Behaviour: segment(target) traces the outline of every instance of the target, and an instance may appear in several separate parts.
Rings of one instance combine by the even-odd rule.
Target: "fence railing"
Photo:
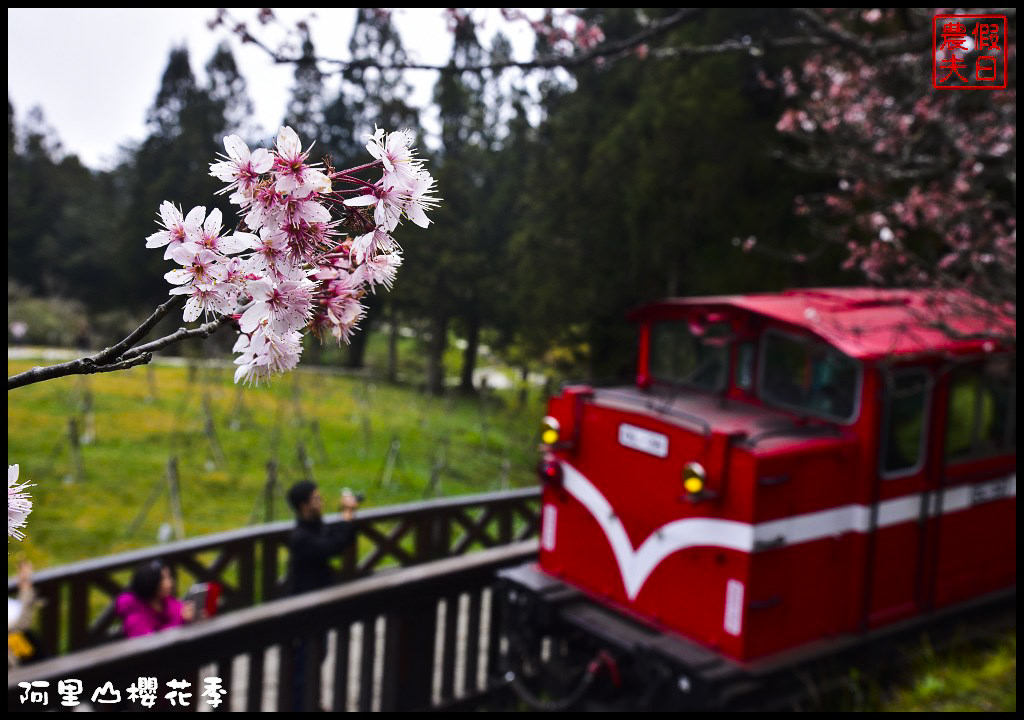
[[[196,582],[216,582],[222,586],[221,613],[235,611],[281,597],[287,558],[287,539],[295,523],[283,521],[161,545],[44,570],[35,574],[33,584],[42,605],[38,616],[39,636],[44,649],[76,652],[117,638],[119,629],[113,601],[125,590],[130,573],[141,563],[158,558],[167,563],[178,577],[180,591],[186,576]],[[403,504],[361,511],[356,519],[357,539],[340,558],[339,578],[352,580],[386,567],[407,567],[464,554],[472,550],[508,545],[537,535],[539,488],[528,488],[470,496]],[[8,594],[16,592],[16,579],[8,578]]]
[[[47,710],[63,709],[58,684],[71,678],[82,685],[80,700],[89,701],[95,691],[108,683],[120,693],[118,706],[91,703],[95,709],[141,709],[127,689],[149,677],[159,689],[156,709],[183,709],[164,698],[171,681],[187,681],[189,711],[202,704],[206,677],[218,677],[226,694],[216,710],[277,710],[310,709],[403,711],[471,705],[492,693],[504,649],[494,588],[496,571],[537,557],[536,539],[387,572],[295,597],[290,597],[142,637],[116,642],[8,671],[8,709],[44,709],[31,687],[48,689]]]

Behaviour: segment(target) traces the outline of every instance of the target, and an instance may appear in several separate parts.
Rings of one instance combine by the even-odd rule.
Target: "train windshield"
[[[762,341],[760,396],[766,403],[802,413],[840,422],[851,422],[856,416],[861,380],[861,368],[858,362],[826,345],[806,338],[770,331],[764,334]]]
[[[713,324],[702,330],[699,336],[694,334],[689,325],[683,322],[656,322],[651,326],[649,368],[654,381],[670,385],[681,385],[711,391],[720,391],[724,389],[727,375],[729,326],[725,323]]]

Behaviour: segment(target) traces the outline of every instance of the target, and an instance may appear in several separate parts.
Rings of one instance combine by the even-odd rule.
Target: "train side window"
[[[734,374],[734,382],[737,387],[746,391],[752,390],[755,353],[755,344],[752,342],[743,342],[738,346],[737,357],[737,361]]]
[[[899,477],[917,472],[922,466],[924,458],[929,399],[931,386],[929,374],[923,369],[910,369],[896,372],[886,378],[886,399],[881,452],[881,469],[883,477]]]
[[[1010,452],[1015,449],[1015,426],[1016,378],[1014,364],[1007,358],[993,360],[985,365],[974,365],[956,370],[951,377],[949,385],[945,453],[948,460],[960,460]]]
[[[768,404],[801,413],[843,423],[851,423],[858,416],[862,377],[861,364],[828,345],[808,338],[770,329],[761,337],[758,370],[758,395]]]

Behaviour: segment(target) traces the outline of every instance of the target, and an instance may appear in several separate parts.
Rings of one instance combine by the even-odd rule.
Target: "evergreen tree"
[[[477,299],[474,273],[481,271],[480,252],[475,231],[478,220],[480,194],[485,172],[483,136],[485,132],[484,79],[478,74],[457,72],[455,68],[470,64],[479,64],[484,56],[473,25],[468,21],[459,23],[455,29],[453,51],[447,69],[441,72],[434,92],[440,116],[442,147],[437,161],[437,185],[444,200],[433,216],[436,224],[429,245],[415,243],[415,237],[406,245],[406,266],[409,270],[403,280],[402,295],[429,323],[429,341],[427,352],[427,388],[434,393],[442,393],[445,373],[443,360],[451,321],[458,316],[470,316],[474,311],[469,308]]]
[[[584,337],[589,348],[591,374],[600,377],[626,375],[632,367],[633,332],[624,319],[630,308],[666,295],[695,295],[778,289],[801,280],[793,265],[744,255],[731,245],[731,239],[755,234],[785,248],[808,246],[807,229],[791,212],[791,198],[808,182],[773,159],[776,116],[771,98],[747,90],[752,60],[735,54],[700,58],[677,56],[582,67],[574,74],[574,91],[550,92],[546,102],[547,120],[541,128],[527,181],[523,223],[516,239],[517,307],[522,310],[519,327],[569,343]],[[699,20],[676,30],[676,44],[697,45],[702,38],[739,36],[774,22],[771,12],[732,13],[709,11]],[[638,32],[634,10],[601,10],[601,25],[610,43]]]
[[[122,260],[115,271],[119,287],[133,306],[151,307],[166,298],[166,288],[154,281],[167,271],[162,255],[145,248],[145,238],[157,229],[154,221],[159,204],[166,200],[181,205],[186,212],[196,205],[205,205],[208,212],[218,206],[227,218],[232,218],[232,208],[224,195],[215,195],[221,184],[209,174],[209,163],[216,154],[223,151],[223,137],[231,126],[225,114],[230,106],[238,107],[238,83],[222,68],[232,65],[219,50],[215,58],[214,87],[205,89],[198,83],[191,69],[187,48],[172,49],[153,107],[147,113],[148,137],[138,146],[118,172],[118,189],[128,201],[121,233],[116,240]]]
[[[465,242],[462,248],[466,263],[463,267],[458,317],[460,329],[465,342],[460,373],[460,391],[467,393],[474,392],[473,378],[483,330],[488,326],[497,326],[510,317],[506,310],[508,293],[514,282],[504,262],[511,234],[517,221],[516,208],[523,178],[524,158],[518,153],[525,148],[525,141],[529,128],[526,118],[525,104],[527,97],[520,87],[502,85],[499,77],[484,76],[483,122],[478,139],[467,149],[466,158],[478,168],[479,176],[471,191],[474,197],[472,216],[463,219]],[[500,32],[493,40],[489,55],[490,63],[501,63],[511,58],[511,45]],[[508,113],[513,113],[511,123],[505,120]]]
[[[303,35],[302,56],[296,64],[294,76],[295,82],[284,120],[284,124],[293,128],[303,141],[320,146],[324,128],[323,74],[317,65],[315,58],[315,47],[308,33]]]
[[[339,154],[350,148],[353,155],[346,156],[346,162],[355,161],[364,153],[364,136],[378,127],[391,131],[408,128],[419,131],[418,111],[407,102],[412,89],[401,71],[364,67],[358,63],[365,61],[382,61],[389,66],[407,62],[407,56],[389,11],[377,8],[359,8],[349,47],[354,63],[344,74],[341,91],[328,110],[330,121],[329,126],[338,138]],[[349,346],[348,365],[354,368],[362,367],[371,324],[382,315],[389,316],[392,336],[390,345],[397,350],[396,336],[401,308],[401,297],[393,293],[373,294],[363,301],[368,311],[363,321],[364,331],[356,335]],[[387,374],[394,380],[397,359],[392,357]],[[405,279],[404,270],[397,280],[400,288]]]
[[[224,119],[224,134],[237,134],[243,137],[251,137],[256,131],[253,122],[254,106],[247,94],[246,82],[239,69],[228,44],[221,43],[205,67],[208,80],[208,90],[211,100],[219,107]]]
[[[65,155],[52,129],[47,125],[41,109],[35,107],[29,114],[27,127],[19,136],[12,106],[9,101],[8,275],[35,293],[84,298],[89,297],[95,283],[72,269],[80,267],[84,256],[91,252],[104,234],[92,225],[102,216],[98,208],[103,201],[93,174],[79,162],[78,157]]]

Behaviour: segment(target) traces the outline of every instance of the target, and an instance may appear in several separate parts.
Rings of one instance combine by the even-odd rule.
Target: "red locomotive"
[[[515,597],[581,597],[592,608],[612,609],[624,625],[647,628],[662,646],[670,637],[677,647],[668,655],[697,658],[689,666],[717,658],[732,668],[755,668],[869,635],[872,630],[1016,587],[1015,322],[995,311],[966,310],[960,296],[898,290],[828,289],[753,295],[664,300],[636,310],[630,318],[640,326],[636,385],[611,388],[571,385],[551,399],[543,430],[540,567],[507,575]]]

